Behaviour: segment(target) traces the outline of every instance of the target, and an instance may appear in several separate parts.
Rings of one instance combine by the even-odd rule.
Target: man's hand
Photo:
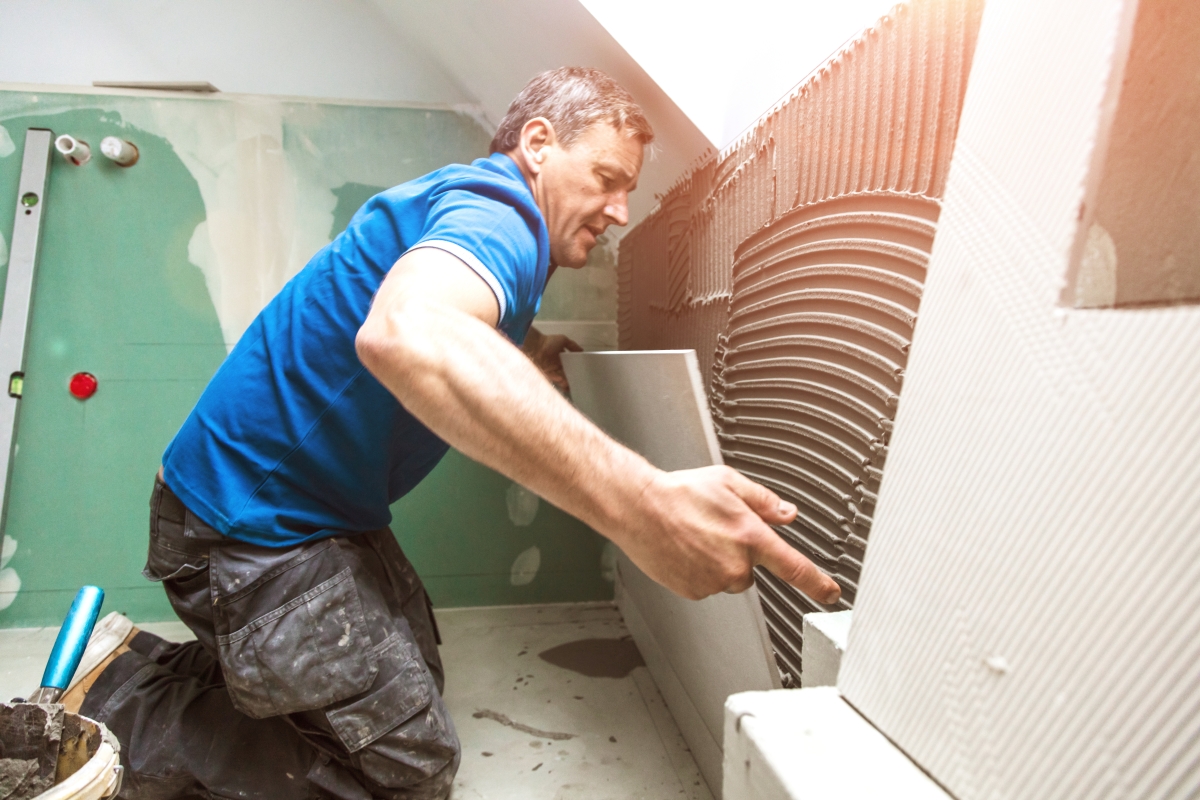
[[[522,350],[556,388],[564,392],[569,391],[569,385],[561,361],[561,353],[565,351],[581,352],[583,348],[563,334],[546,335],[531,326],[522,346]]]
[[[729,467],[716,466],[673,472],[660,472],[644,489],[635,507],[631,509],[625,530],[613,537],[631,559],[649,576],[681,596],[696,600],[722,591],[743,592],[753,584],[752,568],[759,564],[821,604],[833,603],[840,597],[840,586],[777,535],[767,524],[787,524],[796,517],[797,508]]]

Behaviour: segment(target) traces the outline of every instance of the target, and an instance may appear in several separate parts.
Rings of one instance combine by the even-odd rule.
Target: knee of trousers
[[[352,755],[352,761],[373,784],[384,789],[403,789],[405,798],[440,798],[448,794],[461,759],[461,747],[454,726],[440,696],[435,693],[428,706]]]

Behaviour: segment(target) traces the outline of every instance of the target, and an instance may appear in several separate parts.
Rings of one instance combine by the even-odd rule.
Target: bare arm
[[[504,474],[577,517],[620,546],[650,576],[685,597],[699,598],[725,589],[740,591],[752,585],[751,567],[759,563],[819,601],[830,602],[838,596],[838,586],[782,540],[765,524],[791,522],[797,509],[725,466],[665,473],[605,435],[558,394],[530,360],[495,330],[499,304],[484,281],[454,256],[435,249],[419,249],[401,257],[384,282],[356,341],[361,361],[413,415],[462,453]]]

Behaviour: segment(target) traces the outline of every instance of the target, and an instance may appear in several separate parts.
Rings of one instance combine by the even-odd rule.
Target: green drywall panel
[[[393,531],[425,582],[435,606],[494,605],[612,599],[614,586],[601,577],[602,539],[581,522],[541,500],[535,518],[528,526],[516,526],[510,521],[506,497],[511,481],[452,450],[419,487],[393,506]],[[536,546],[541,556],[536,578],[528,585],[512,586],[511,571],[516,556]]]
[[[18,543],[9,567],[19,575],[22,587],[11,606],[0,613],[2,625],[44,624],[61,618],[76,588],[94,582],[109,591],[108,605],[145,618],[164,618],[171,614],[161,590],[140,578],[146,540],[147,502],[159,454],[226,353],[221,332],[200,272],[188,262],[187,239],[206,213],[194,181],[164,139],[143,132],[136,137],[143,161],[154,168],[120,169],[99,159],[77,169],[56,158],[50,172],[42,242],[33,300],[17,451],[10,493],[7,535]],[[0,162],[0,219],[12,220],[25,128],[46,127],[83,136],[97,146],[103,135],[123,133],[101,110],[82,108],[49,116],[14,113],[7,106],[2,120],[18,150]],[[94,398],[81,403],[66,391],[71,374],[88,370],[101,380]]]
[[[277,101],[268,98],[200,99],[0,91],[0,289],[5,272],[25,128],[44,127],[89,141],[95,158],[80,168],[53,156],[33,310],[0,590],[21,584],[18,592],[0,597],[0,628],[59,622],[79,585],[93,582],[107,590],[106,610],[118,609],[145,621],[172,617],[161,588],[142,579],[150,488],[162,452],[231,345],[229,331],[241,329],[217,312],[211,284],[230,275],[213,272],[212,257],[197,249],[198,234],[231,209],[229,189],[206,170],[246,144],[246,126],[280,131],[275,139],[253,141],[252,158],[279,157],[289,171],[272,185],[289,195],[296,231],[290,241],[293,270],[346,225],[359,206],[378,189],[486,153],[487,135],[471,118],[451,111]],[[423,484],[393,507],[393,530],[428,584],[435,603],[444,606],[593,600],[611,597],[612,585],[601,577],[602,540],[579,521],[542,502],[530,525],[513,524],[505,501],[512,482],[452,451]],[[142,152],[138,165],[122,170],[99,156],[99,141],[110,133],[134,141]],[[80,369],[94,373],[101,383],[96,396],[82,403],[68,395],[68,378]],[[514,586],[513,561],[534,546],[540,552],[540,566],[532,582]]]

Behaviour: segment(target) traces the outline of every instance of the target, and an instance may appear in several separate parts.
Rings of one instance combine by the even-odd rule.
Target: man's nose
[[[611,198],[604,210],[605,215],[611,220],[611,224],[619,226],[624,226],[628,224],[629,218],[627,203],[628,195],[623,192]]]

